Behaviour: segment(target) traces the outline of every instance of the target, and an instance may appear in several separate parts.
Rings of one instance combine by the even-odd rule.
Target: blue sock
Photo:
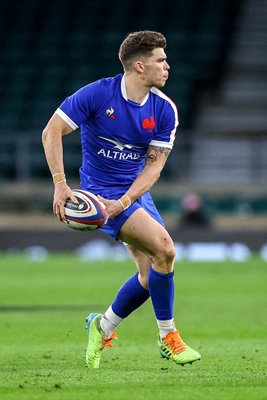
[[[156,271],[151,267],[149,273],[148,282],[148,286],[154,310],[157,320],[171,320],[173,317],[174,289],[174,278],[173,280],[174,272],[173,270],[171,273],[166,274],[160,273]]]
[[[115,299],[112,305],[112,309],[116,315],[122,318],[125,318],[136,309],[142,305],[150,296],[149,291],[144,288],[140,283],[138,279],[138,272],[127,281],[124,284],[119,290]]]

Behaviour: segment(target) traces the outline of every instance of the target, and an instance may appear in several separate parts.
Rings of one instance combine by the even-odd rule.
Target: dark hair
[[[153,31],[146,30],[130,33],[128,34],[121,44],[119,51],[119,58],[125,69],[129,68],[135,56],[150,56],[152,51],[156,48],[165,48],[167,43],[166,44],[166,39],[163,34]]]

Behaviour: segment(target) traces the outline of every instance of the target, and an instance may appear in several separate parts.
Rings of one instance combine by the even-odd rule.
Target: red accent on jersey
[[[144,119],[142,123],[142,127],[145,129],[148,129],[148,132],[150,132],[150,134],[155,126],[155,123],[154,116],[150,116],[150,119],[146,118]]]

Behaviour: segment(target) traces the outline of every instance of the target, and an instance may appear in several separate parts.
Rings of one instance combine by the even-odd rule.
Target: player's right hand
[[[78,202],[71,189],[66,183],[67,182],[60,182],[55,185],[54,197],[53,204],[53,211],[57,218],[62,222],[65,217],[64,206],[67,199],[70,198],[73,203],[78,203]]]
[[[118,215],[123,211],[123,209],[119,201],[117,200],[111,200],[101,197],[103,196],[97,195],[98,199],[105,205],[107,213],[108,213],[109,219],[112,219]]]

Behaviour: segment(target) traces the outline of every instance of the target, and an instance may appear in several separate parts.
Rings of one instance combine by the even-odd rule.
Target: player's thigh
[[[163,258],[172,260],[175,255],[175,251],[173,242],[165,228],[147,213],[143,208],[138,208],[125,222],[120,231],[119,238],[133,247],[140,251],[150,259],[153,263],[159,259]]]
[[[151,260],[143,253],[139,250],[137,249],[133,246],[126,244],[126,246],[125,246],[133,259],[136,265],[139,272],[139,280],[143,287],[147,288],[148,286],[148,275],[151,264]]]

